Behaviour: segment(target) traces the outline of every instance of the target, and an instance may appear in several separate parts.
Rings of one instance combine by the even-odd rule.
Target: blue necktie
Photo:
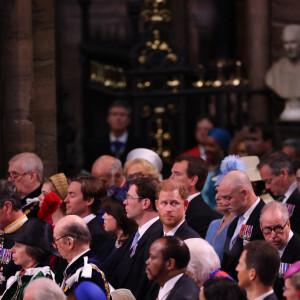
[[[116,153],[121,153],[123,149],[124,143],[123,143],[119,141],[116,141],[111,143],[112,147],[112,151]]]
[[[132,249],[137,243],[140,235],[138,231],[137,231],[132,242],[130,249]]]

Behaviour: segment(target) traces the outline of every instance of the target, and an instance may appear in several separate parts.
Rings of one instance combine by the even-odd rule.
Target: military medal
[[[281,261],[279,269],[279,274],[278,274],[281,279],[285,274],[287,270],[292,264],[286,263],[282,263]]]
[[[289,216],[290,218],[293,214],[295,207],[295,205],[291,204],[289,204],[285,203],[284,206],[286,206],[288,210],[289,214]]]
[[[251,235],[252,235],[253,227],[252,225],[242,225],[241,229],[239,233],[239,237],[243,239],[244,240],[250,241]]]

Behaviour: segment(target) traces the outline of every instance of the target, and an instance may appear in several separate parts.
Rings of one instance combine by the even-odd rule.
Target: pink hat
[[[291,277],[291,276],[299,271],[300,271],[300,261],[298,261],[296,262],[289,267],[284,276],[284,279]]]

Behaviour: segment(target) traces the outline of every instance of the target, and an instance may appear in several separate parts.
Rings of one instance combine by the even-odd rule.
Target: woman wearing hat
[[[45,180],[42,187],[41,192],[38,198],[39,198],[40,204],[39,203],[40,209],[38,215],[39,218],[51,223],[52,224],[56,224],[58,220],[66,215],[65,203],[62,201],[68,196],[68,181],[64,173],[58,173]]]
[[[284,276],[285,282],[285,284],[283,296],[288,300],[299,300],[300,298],[300,261],[298,261],[291,265],[287,271]]]
[[[6,238],[15,241],[13,248],[11,249],[12,257],[16,265],[22,267],[21,271],[18,271],[15,275],[8,278],[7,282],[6,289],[1,299],[4,300],[19,300],[23,299],[23,292],[26,286],[35,279],[42,277],[46,277],[52,279],[54,282],[54,275],[49,266],[45,266],[48,260],[50,254],[59,255],[52,245],[53,237],[53,233],[52,226],[46,222],[35,218],[31,218],[19,229],[13,233],[6,235]]]
[[[215,190],[214,183],[211,179],[215,176],[220,175],[220,165],[222,160],[227,154],[229,145],[231,138],[230,134],[225,130],[221,128],[214,128],[209,131],[208,136],[204,145],[205,152],[208,165],[208,176],[202,191],[201,194],[206,203],[213,209],[216,209]]]

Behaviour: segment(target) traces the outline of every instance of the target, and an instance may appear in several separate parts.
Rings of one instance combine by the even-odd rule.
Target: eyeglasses
[[[125,200],[130,201],[134,199],[139,199],[137,200],[145,199],[142,197],[135,197],[129,196],[127,195],[125,199]]]
[[[10,179],[13,180],[13,181],[17,179],[19,177],[27,174],[31,172],[20,173],[22,174],[15,172],[8,172],[6,175],[6,179],[12,178]]]
[[[288,222],[288,221],[284,224],[283,228],[281,225],[277,225],[272,228],[273,227],[266,227],[262,229],[263,234],[268,235],[270,235],[272,232],[273,231],[277,234],[281,234],[283,231]]]
[[[62,236],[61,237],[56,239],[52,242],[52,246],[56,249],[57,249],[57,244],[56,244],[58,240],[62,239],[63,238],[68,237],[72,239],[73,241],[73,237],[68,234]]]

